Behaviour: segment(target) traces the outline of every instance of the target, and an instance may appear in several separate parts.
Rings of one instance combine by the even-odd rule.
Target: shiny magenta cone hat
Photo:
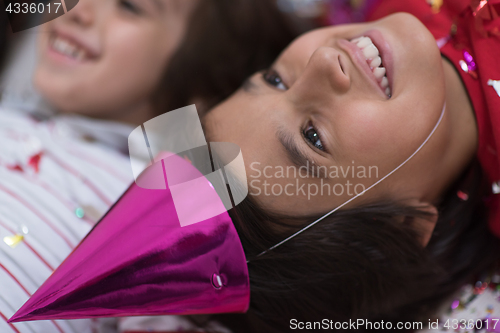
[[[176,155],[171,156],[152,165],[139,177],[145,182],[156,180],[160,172],[164,183],[163,189],[155,190],[139,187],[140,179],[133,184],[64,262],[10,320],[12,322],[54,319],[79,319],[84,318],[174,314],[178,315],[246,312],[249,305],[250,290],[246,260],[238,235],[223,203],[216,191],[214,180],[205,176],[188,161]],[[172,174],[180,175],[177,180],[172,178]]]

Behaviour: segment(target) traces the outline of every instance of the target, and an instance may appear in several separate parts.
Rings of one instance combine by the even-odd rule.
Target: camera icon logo
[[[198,223],[219,215],[231,209],[241,203],[248,196],[248,187],[244,161],[240,147],[236,144],[224,142],[215,142],[207,143],[196,107],[193,105],[166,113],[147,122],[135,129],[129,136],[129,151],[132,169],[136,185],[144,189],[155,190],[170,190],[180,223],[182,227]],[[136,162],[140,156],[148,161],[147,165]]]

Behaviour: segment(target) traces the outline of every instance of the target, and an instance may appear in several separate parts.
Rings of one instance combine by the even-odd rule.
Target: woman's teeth
[[[54,50],[64,55],[79,61],[86,59],[86,52],[82,48],[70,41],[59,37],[54,37],[51,41],[51,45]]]
[[[372,41],[369,37],[364,36],[351,40],[351,43],[356,44],[358,48],[362,51],[365,57],[367,62],[370,67],[380,86],[384,89],[385,93],[389,97],[391,97],[391,89],[390,89],[385,67],[382,67],[382,59],[379,51]]]

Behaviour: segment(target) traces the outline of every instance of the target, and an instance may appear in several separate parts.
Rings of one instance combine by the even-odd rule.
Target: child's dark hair
[[[412,225],[412,218],[429,216],[417,208],[403,205],[397,202],[379,202],[357,208],[339,211],[290,241],[260,257],[255,256],[317,218],[313,216],[303,220],[297,228],[297,218],[282,216],[272,216],[260,208],[250,197],[230,212],[241,239],[246,255],[252,261],[248,264],[251,286],[251,306],[247,315],[225,315],[217,318],[235,332],[290,332],[290,319],[307,322],[318,322],[324,319],[342,321],[359,319],[393,321],[428,321],[427,317],[448,296],[474,275],[491,266],[500,256],[499,241],[489,233],[487,226],[487,216],[483,201],[485,187],[481,170],[476,164],[447,193],[439,207],[439,220],[429,244],[424,248],[418,241],[418,232]],[[277,224],[290,230],[284,234],[273,231],[279,228],[270,228],[270,224]],[[469,198],[465,201],[456,196],[458,189],[466,192]]]
[[[302,32],[290,19],[279,11],[274,0],[201,0],[192,14],[186,35],[178,50],[174,55],[167,69],[155,99],[156,109],[159,114],[201,101],[201,104],[197,104],[199,111],[208,110],[237,90],[247,77],[255,72],[269,67],[282,50],[296,37]]]
[[[4,62],[4,59],[6,55],[7,51],[7,34],[8,20],[7,16],[5,12],[0,12],[0,70],[2,70]],[[4,8],[3,5],[2,0],[0,0],[0,8]]]

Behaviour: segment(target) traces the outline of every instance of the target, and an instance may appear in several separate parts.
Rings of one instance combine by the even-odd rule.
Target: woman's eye
[[[276,89],[285,90],[283,91],[288,90],[288,87],[283,83],[282,79],[278,73],[274,70],[269,70],[263,74],[263,77],[266,82],[272,86],[278,88]]]
[[[314,147],[323,151],[325,150],[320,137],[315,128],[311,125],[309,125],[303,132],[305,139],[309,141]]]
[[[120,6],[125,10],[130,12],[134,14],[141,14],[141,11],[139,7],[137,6],[132,2],[128,0],[120,0],[119,3]]]

